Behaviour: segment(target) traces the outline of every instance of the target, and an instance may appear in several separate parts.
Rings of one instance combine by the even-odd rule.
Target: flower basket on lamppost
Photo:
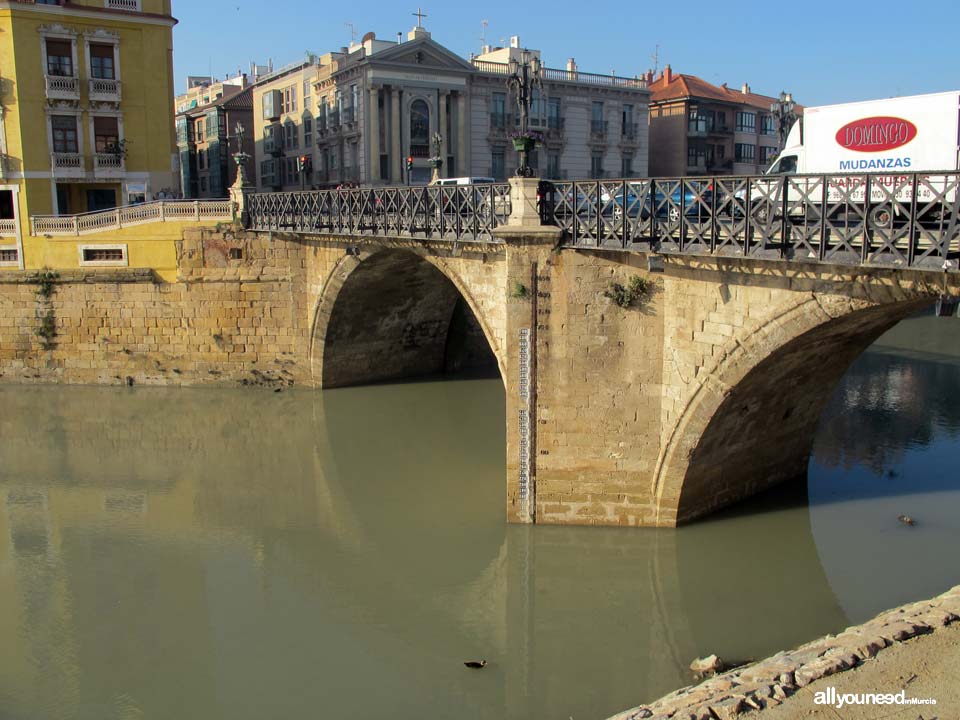
[[[795,104],[790,93],[783,91],[779,95],[778,100],[771,104],[770,109],[777,123],[780,140],[780,149],[784,149],[786,136],[789,129],[793,124],[797,118],[795,110]]]
[[[523,50],[519,61],[512,58],[509,63],[510,74],[507,79],[507,87],[516,93],[519,115],[519,127],[517,132],[512,135],[513,145],[520,155],[520,161],[516,174],[520,177],[533,177],[533,171],[529,166],[529,154],[542,139],[541,134],[529,131],[529,116],[533,90],[537,88],[542,89],[542,67],[538,57]]]

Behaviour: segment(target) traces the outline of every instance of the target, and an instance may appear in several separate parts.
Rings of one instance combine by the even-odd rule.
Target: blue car
[[[649,219],[653,214],[670,222],[679,222],[682,212],[686,217],[705,221],[710,218],[713,196],[713,185],[704,181],[702,189],[691,187],[690,183],[656,182],[655,190],[651,192],[651,183],[629,183],[612,196],[614,219],[618,221],[625,215],[631,218]],[[669,195],[665,186],[670,186]]]

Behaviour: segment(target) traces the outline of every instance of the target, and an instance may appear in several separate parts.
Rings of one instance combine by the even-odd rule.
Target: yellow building
[[[148,201],[177,187],[175,126],[170,109],[173,103],[172,30],[177,21],[171,16],[171,0],[0,0],[0,266],[36,267],[44,264],[43,238],[30,238],[30,216],[77,214]]]

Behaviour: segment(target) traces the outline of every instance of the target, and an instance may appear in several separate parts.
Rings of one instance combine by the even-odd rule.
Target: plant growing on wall
[[[524,299],[528,297],[529,291],[525,285],[519,281],[514,281],[511,288],[510,297],[517,299]]]
[[[40,326],[34,331],[45,349],[49,349],[56,336],[56,322],[55,315],[51,300],[56,288],[55,283],[59,277],[58,273],[44,268],[36,276],[34,281],[38,286],[37,292],[38,306],[38,316],[40,320]]]
[[[632,276],[626,286],[619,283],[612,283],[603,294],[621,308],[628,308],[639,305],[648,300],[652,293],[652,283],[638,276]]]

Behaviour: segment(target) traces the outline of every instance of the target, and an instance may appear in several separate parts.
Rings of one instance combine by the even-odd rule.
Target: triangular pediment
[[[427,68],[439,70],[472,71],[473,68],[470,63],[441,45],[428,38],[424,38],[400,44],[395,47],[378,53],[370,58],[371,64],[398,65]]]

